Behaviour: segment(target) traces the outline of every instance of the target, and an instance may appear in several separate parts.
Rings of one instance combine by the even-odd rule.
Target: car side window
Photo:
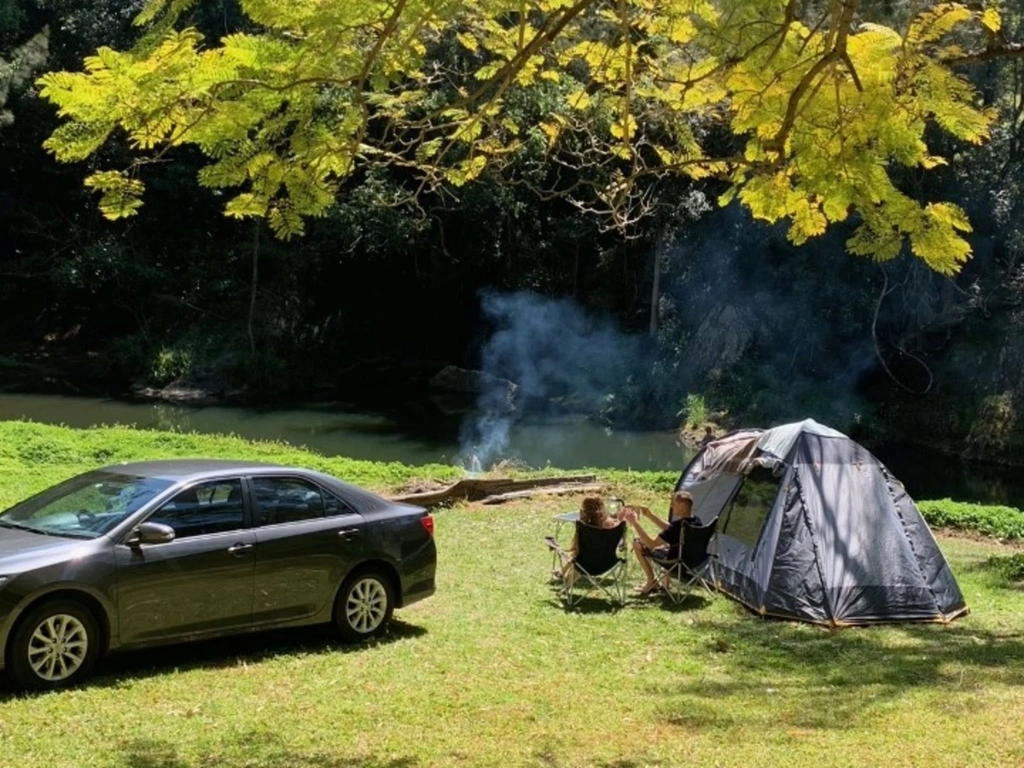
[[[244,525],[244,509],[242,495],[242,484],[240,478],[202,483],[182,491],[148,517],[148,522],[160,523],[174,528],[176,539],[242,529]]]
[[[262,526],[324,518],[325,514],[324,500],[318,487],[312,483],[298,478],[268,477],[253,477],[251,483],[255,507],[255,521],[257,526]]]
[[[321,493],[324,499],[326,515],[329,517],[355,513],[355,509],[348,503],[326,490]]]

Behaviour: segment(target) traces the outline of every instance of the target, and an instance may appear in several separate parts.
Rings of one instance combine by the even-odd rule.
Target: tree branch
[[[834,42],[830,41],[827,51],[801,79],[790,96],[783,122],[775,136],[763,143],[766,151],[779,153],[780,157],[784,154],[785,144],[798,116],[800,101],[819,75],[830,65],[836,61],[848,62],[851,75],[858,90],[862,90],[859,78],[854,70],[846,49],[849,31],[860,0],[837,0],[837,4],[842,10],[830,37],[834,34]]]
[[[1024,43],[1005,43],[998,45],[990,46],[984,49],[967,53],[957,56],[941,59],[942,63],[948,66],[959,66],[979,64],[999,60],[1024,59]]]

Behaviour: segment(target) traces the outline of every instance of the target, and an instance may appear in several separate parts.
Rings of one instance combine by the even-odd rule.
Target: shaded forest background
[[[485,178],[420,199],[420,208],[394,203],[409,181],[397,171],[353,178],[327,217],[311,222],[307,236],[287,243],[222,215],[223,200],[194,181],[201,160],[184,152],[148,169],[146,206],[130,223],[103,221],[82,182],[86,166],[59,166],[40,146],[58,123],[54,109],[37,98],[30,73],[80,67],[82,58],[102,45],[128,47],[137,33],[130,22],[143,3],[132,0],[0,0],[0,383],[6,387],[120,395],[176,384],[251,403],[341,396],[358,402],[424,396],[430,378],[447,364],[480,369],[518,381],[537,379],[521,406],[583,410],[622,428],[670,428],[699,411],[725,427],[769,424],[810,416],[866,439],[915,441],[974,458],[1020,464],[1024,442],[1024,259],[1021,183],[1024,179],[1024,60],[995,61],[969,70],[985,101],[1001,112],[991,141],[981,147],[938,145],[951,166],[899,179],[917,198],[955,201],[971,215],[975,256],[955,279],[942,278],[909,256],[881,266],[843,251],[849,232],[838,228],[798,249],[786,241],[784,230],[755,222],[738,207],[717,208],[720,185],[679,180],[657,189],[658,206],[627,236],[601,230],[602,222],[567,203],[534,195],[529,169],[502,180]],[[244,25],[231,0],[199,3],[193,22],[214,39]],[[1003,20],[1009,39],[1021,39],[1022,11],[1007,7]],[[492,341],[514,335],[519,357],[499,354]],[[114,141],[103,152],[106,166],[125,150]]]

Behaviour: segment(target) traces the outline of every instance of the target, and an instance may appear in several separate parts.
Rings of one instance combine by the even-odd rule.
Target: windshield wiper
[[[69,531],[39,531],[50,535],[79,539],[90,540],[96,538],[101,534],[82,533]]]
[[[23,524],[17,523],[2,519],[0,519],[0,526],[11,528],[24,530],[28,530],[34,532],[38,532],[37,529],[27,526]]]
[[[60,537],[64,537],[80,539],[91,539],[95,537],[88,534],[84,534],[72,532],[48,530],[0,519],[0,526],[2,526],[14,529],[23,530],[42,535]]]

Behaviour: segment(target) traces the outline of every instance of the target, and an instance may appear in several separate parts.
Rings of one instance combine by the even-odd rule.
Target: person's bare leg
[[[658,583],[654,575],[652,567],[644,552],[642,543],[638,540],[634,540],[633,545],[633,549],[642,570],[645,576],[645,583],[640,589],[644,592],[648,591]]]

